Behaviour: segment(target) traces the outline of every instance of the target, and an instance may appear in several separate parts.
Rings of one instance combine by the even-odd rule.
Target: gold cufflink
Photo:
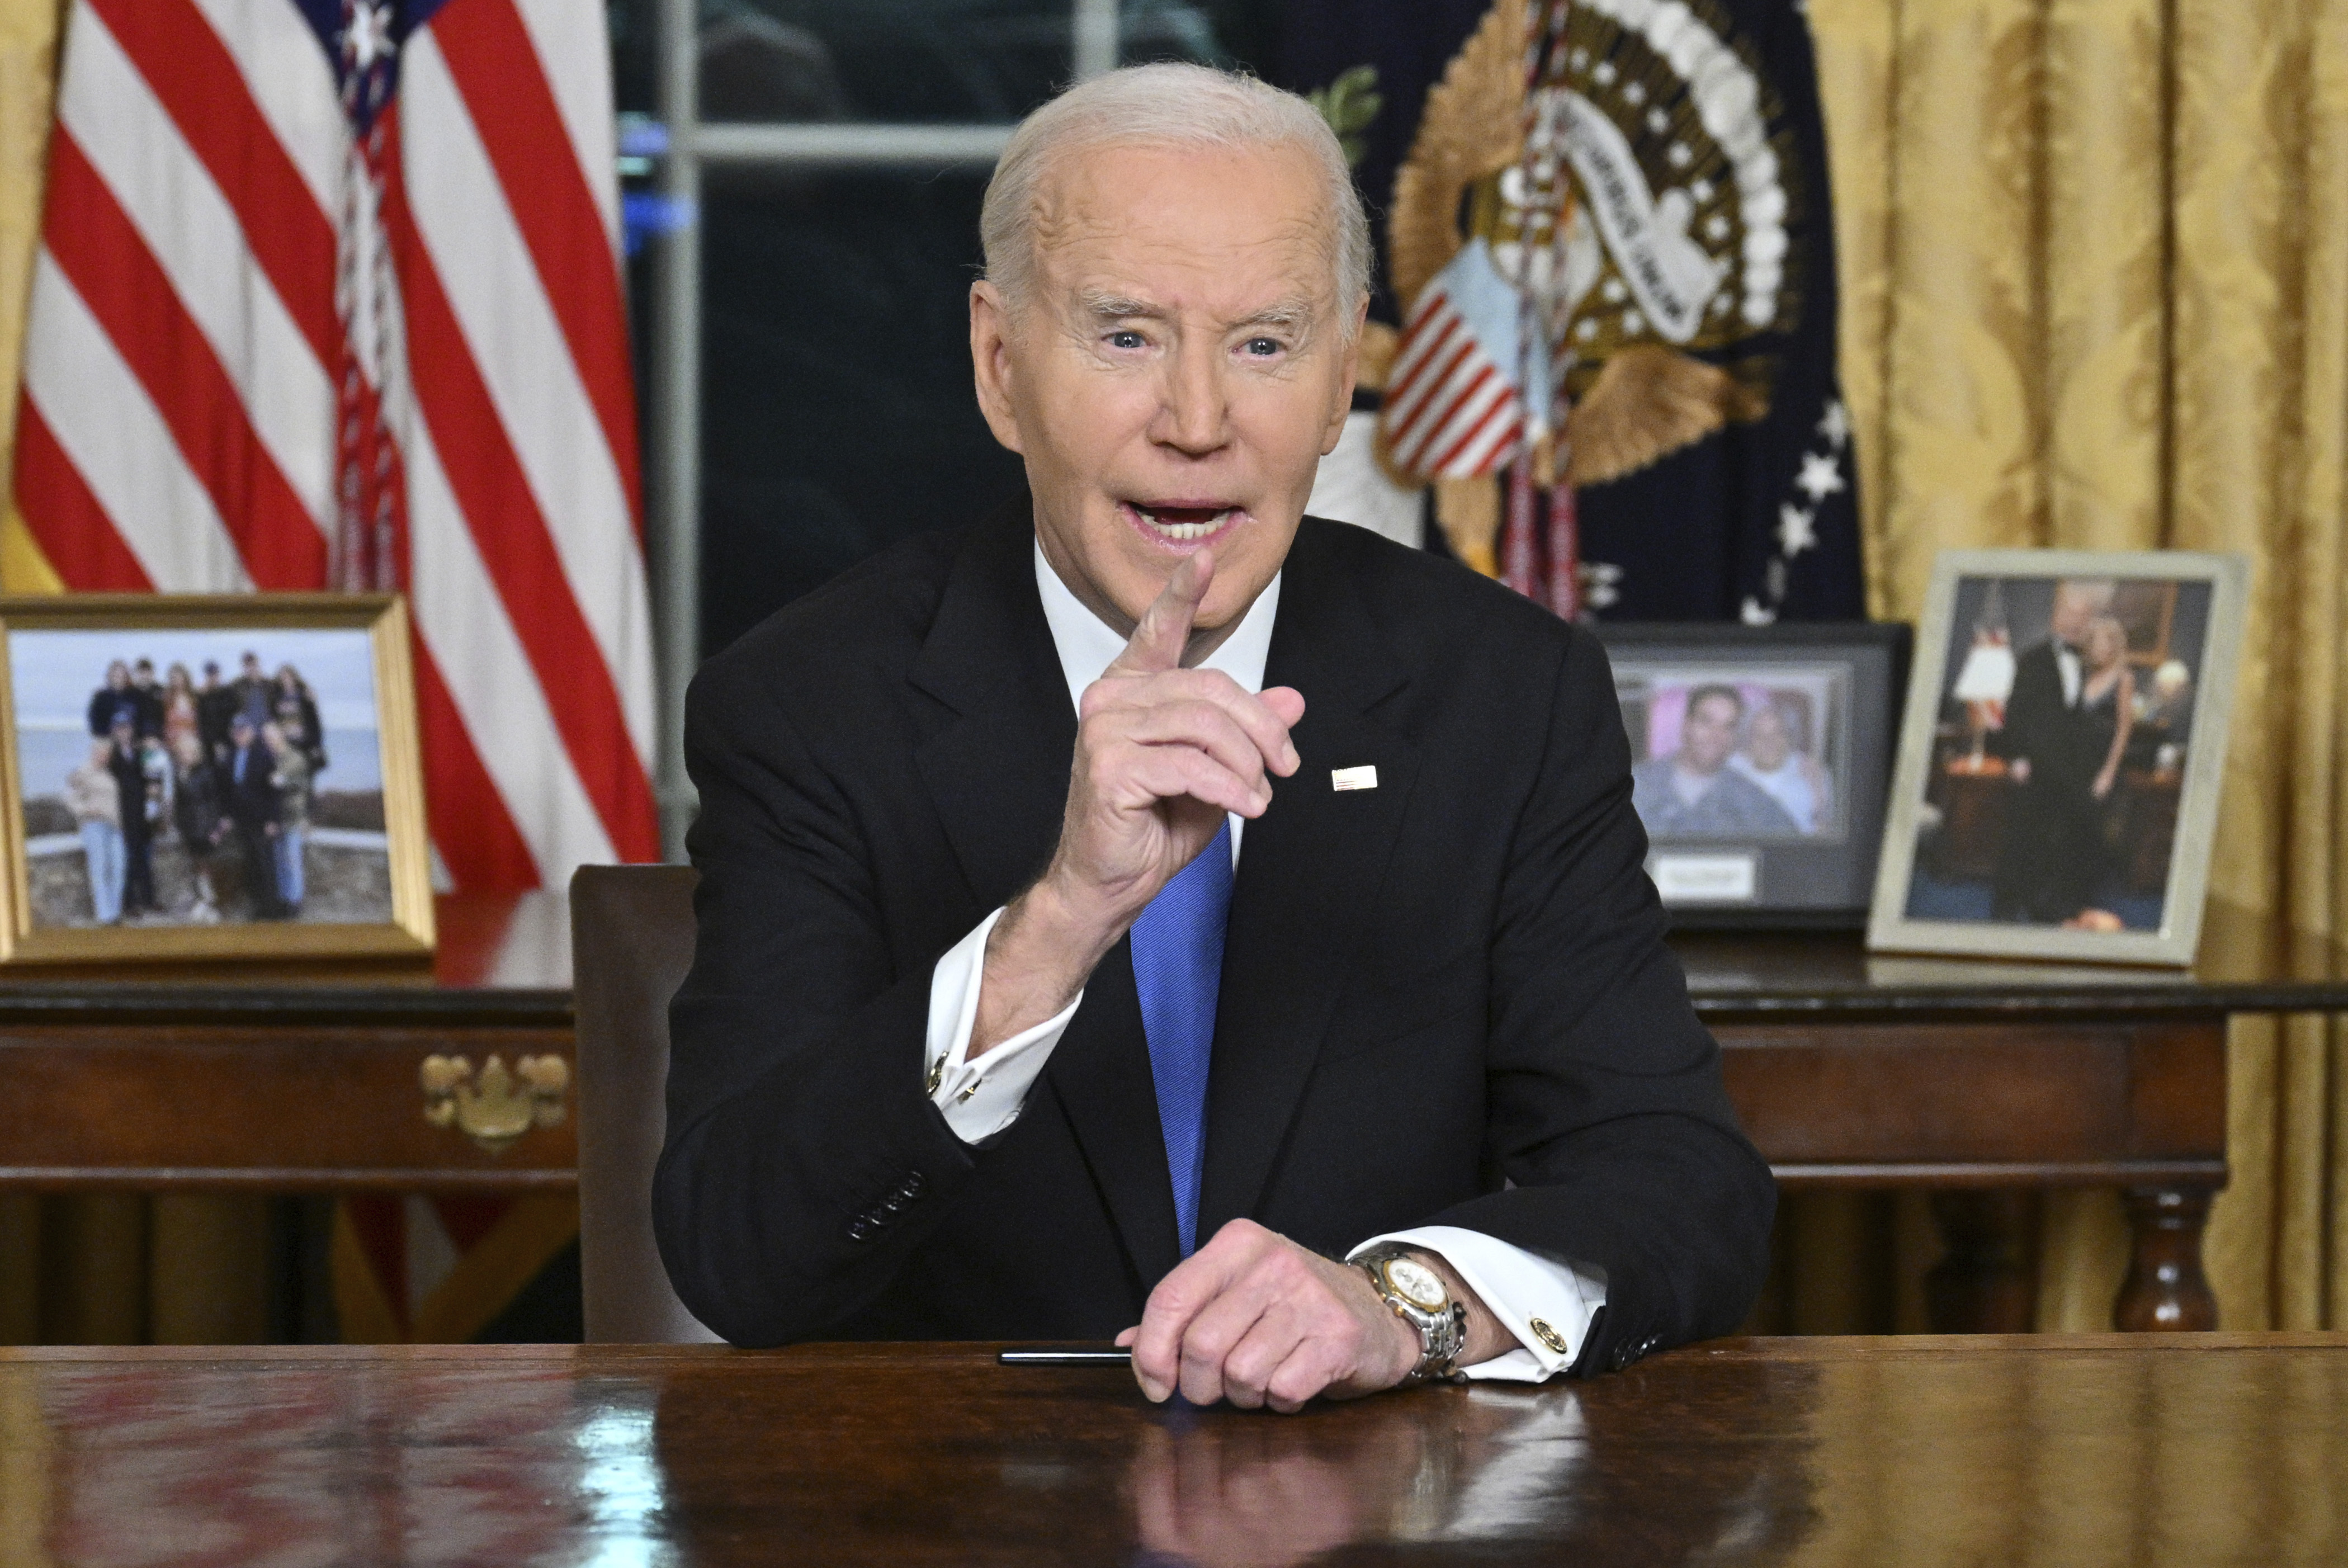
[[[1529,1326],[1537,1338],[1556,1354],[1562,1356],[1569,1353],[1568,1343],[1555,1328],[1542,1318],[1537,1316],[1529,1319]]]

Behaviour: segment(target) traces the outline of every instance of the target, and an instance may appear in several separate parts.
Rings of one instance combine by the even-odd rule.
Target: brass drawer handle
[[[533,1126],[552,1127],[564,1120],[571,1069],[560,1056],[521,1057],[510,1073],[499,1056],[490,1055],[477,1076],[469,1057],[432,1055],[424,1060],[418,1075],[425,1097],[424,1119],[434,1127],[458,1129],[488,1152],[499,1153]]]

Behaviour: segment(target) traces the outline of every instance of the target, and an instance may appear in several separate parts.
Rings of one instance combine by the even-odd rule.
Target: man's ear
[[[1348,415],[1352,410],[1353,397],[1359,367],[1362,332],[1366,317],[1368,297],[1365,294],[1354,313],[1344,351],[1340,383],[1320,449],[1324,458],[1334,451],[1341,438]]]
[[[990,282],[982,280],[973,284],[970,294],[970,336],[977,401],[994,438],[1008,450],[1025,455],[1012,399],[1013,368],[1008,310],[998,289]]]

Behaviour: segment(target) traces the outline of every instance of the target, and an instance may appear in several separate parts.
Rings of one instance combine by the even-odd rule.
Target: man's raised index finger
[[[1146,610],[1126,648],[1111,666],[1112,672],[1155,674],[1179,668],[1195,615],[1211,583],[1214,565],[1210,551],[1202,549],[1180,562],[1159,594]]]

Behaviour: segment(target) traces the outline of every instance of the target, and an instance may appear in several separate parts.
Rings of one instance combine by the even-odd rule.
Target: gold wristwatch
[[[1403,1380],[1405,1386],[1452,1378],[1457,1357],[1465,1347],[1466,1305],[1452,1300],[1441,1275],[1402,1245],[1381,1243],[1357,1254],[1352,1261],[1365,1271],[1388,1306],[1418,1334],[1422,1353],[1419,1362]]]

